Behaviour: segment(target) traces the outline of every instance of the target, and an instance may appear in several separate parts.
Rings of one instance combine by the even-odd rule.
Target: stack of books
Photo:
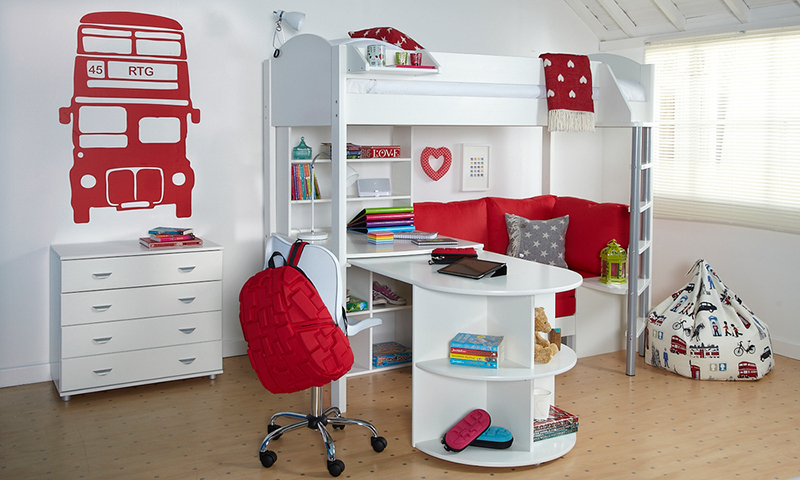
[[[375,245],[389,245],[393,244],[394,238],[394,234],[391,232],[368,232],[368,243]]]
[[[157,227],[148,231],[148,237],[143,237],[139,238],[140,244],[150,249],[157,248],[196,245],[202,245],[202,240],[194,235],[192,228],[174,227]]]
[[[463,333],[458,333],[450,342],[450,364],[473,366],[496,369],[503,360],[504,356],[504,336],[498,336],[482,335]]]
[[[311,178],[312,179],[310,164],[293,164],[291,169],[292,183],[291,200],[307,200],[311,198],[312,186]],[[319,187],[316,174],[314,177],[314,187],[315,199],[320,199],[320,194]]]
[[[364,209],[355,216],[347,225],[348,230],[366,234],[382,232],[383,233],[393,233],[410,231],[414,231],[414,219],[413,206],[407,206],[405,207],[386,207],[370,208]]]
[[[346,158],[351,159],[357,159],[362,158],[362,147],[359,145],[348,143],[347,148]],[[323,142],[321,145],[321,151],[329,156],[333,155],[332,154],[331,149],[331,144]]]
[[[547,420],[534,422],[534,442],[546,439],[577,432],[579,422],[578,417],[551,404],[549,416]]]

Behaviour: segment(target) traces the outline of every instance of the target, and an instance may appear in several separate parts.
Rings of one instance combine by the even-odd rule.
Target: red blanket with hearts
[[[592,95],[592,81],[589,57],[579,55],[546,53],[539,56],[543,61],[547,91],[548,113],[548,131],[594,131],[594,113]]]

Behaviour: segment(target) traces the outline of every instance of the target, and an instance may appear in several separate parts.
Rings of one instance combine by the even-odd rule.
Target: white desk
[[[503,467],[539,464],[562,456],[574,447],[576,433],[533,443],[533,388],[547,388],[555,393],[555,376],[572,368],[578,359],[575,353],[565,345],[549,364],[534,364],[534,308],[541,306],[552,317],[555,310],[555,293],[576,288],[582,283],[581,275],[571,271],[487,252],[480,252],[479,258],[504,262],[508,265],[508,275],[475,280],[436,273],[442,265],[428,265],[429,256],[350,258],[351,265],[411,284],[413,289],[412,324],[412,445],[427,454],[453,462],[473,465]],[[491,416],[493,425],[509,428],[515,439],[510,449],[498,450],[471,447],[457,453],[445,451],[440,441],[445,432],[468,412],[476,408],[484,408]],[[449,340],[460,332],[505,336],[506,361],[497,370],[449,365]]]

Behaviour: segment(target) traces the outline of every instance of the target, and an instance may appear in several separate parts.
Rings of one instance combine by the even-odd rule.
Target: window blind
[[[775,31],[747,32],[721,37],[694,39],[690,41],[651,43],[646,48],[646,62],[655,64],[655,94],[657,121],[653,142],[655,215],[659,217],[716,222],[800,233],[800,29]]]

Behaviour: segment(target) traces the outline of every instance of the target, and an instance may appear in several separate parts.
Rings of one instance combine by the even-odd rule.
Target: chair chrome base
[[[268,434],[261,443],[259,458],[264,467],[271,467],[277,459],[277,454],[267,448],[270,442],[279,438],[282,434],[301,427],[305,427],[316,430],[321,434],[326,449],[328,472],[335,477],[341,474],[345,467],[341,460],[336,459],[334,441],[325,425],[331,424],[334,429],[342,429],[347,425],[358,425],[369,429],[372,435],[370,439],[373,450],[377,452],[383,451],[387,445],[386,439],[380,436],[374,426],[368,422],[362,420],[343,417],[339,408],[333,405],[321,412],[323,391],[322,387],[311,387],[311,413],[305,415],[293,412],[277,412],[271,418],[268,425]],[[275,423],[277,419],[282,417],[301,420],[286,426],[280,426]]]

